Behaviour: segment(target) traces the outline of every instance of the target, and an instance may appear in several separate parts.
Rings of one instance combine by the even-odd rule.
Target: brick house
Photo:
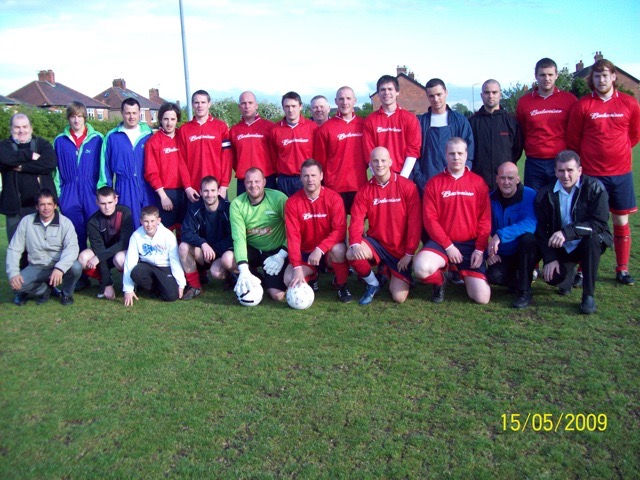
[[[635,97],[640,101],[640,80],[622,69],[616,65],[617,74],[616,75],[617,78],[616,83],[633,92]],[[591,72],[592,65],[585,67],[581,59],[580,62],[576,64],[576,70],[573,76],[580,78],[587,79]],[[594,57],[594,62],[604,58],[601,51],[597,51]]]
[[[55,74],[52,70],[41,70],[38,74],[38,80],[30,83],[15,91],[7,96],[26,104],[53,111],[64,111],[69,103],[73,101],[78,101],[83,103],[87,108],[87,114],[90,119],[107,120],[109,117],[109,106],[101,101],[94,99],[60,83],[56,83]]]
[[[398,98],[398,104],[403,108],[417,115],[427,112],[429,105],[426,93],[426,88],[416,80],[413,72],[410,72],[406,66],[398,66],[396,77],[398,81],[400,89],[400,94]],[[381,107],[377,91],[370,96],[374,112]]]
[[[151,125],[157,122],[158,111],[164,100],[160,98],[158,89],[150,89],[149,93],[152,98],[146,98],[126,88],[126,83],[124,79],[114,79],[111,87],[94,96],[95,99],[105,103],[109,106],[109,113],[112,119],[122,119],[121,110],[122,101],[130,97],[134,98],[140,103],[141,111],[140,120]]]

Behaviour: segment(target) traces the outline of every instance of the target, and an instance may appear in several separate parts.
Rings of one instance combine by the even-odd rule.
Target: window
[[[92,118],[91,119],[95,118],[95,113],[94,109],[90,108],[87,108],[87,114],[88,118]]]

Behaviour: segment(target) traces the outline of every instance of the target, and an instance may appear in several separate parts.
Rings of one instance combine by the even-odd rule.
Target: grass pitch
[[[15,307],[5,276],[0,282],[0,478],[480,478],[640,478],[639,286],[623,287],[614,283],[614,252],[603,255],[596,295],[598,314],[579,316],[580,291],[563,298],[539,280],[534,286],[534,305],[519,312],[508,307],[514,296],[497,287],[488,306],[471,305],[462,288],[449,286],[444,304],[431,304],[429,288],[417,285],[404,305],[395,305],[386,291],[367,307],[339,304],[326,274],[321,280],[321,291],[311,309],[299,312],[267,300],[257,308],[243,308],[215,282],[205,286],[204,294],[192,301],[167,304],[144,297],[128,310],[121,303],[95,299],[97,286],[75,295],[75,306],[63,307],[53,299],[45,306]],[[634,236],[631,272],[640,277],[639,215],[630,217]],[[365,288],[351,277],[349,286],[357,299]],[[0,229],[0,261],[4,262],[7,235]],[[587,415],[606,415],[606,429],[596,419]]]

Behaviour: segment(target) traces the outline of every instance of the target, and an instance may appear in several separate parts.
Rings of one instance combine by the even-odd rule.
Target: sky
[[[423,85],[434,76],[443,79],[449,90],[448,103],[479,107],[480,84],[489,77],[499,80],[503,87],[534,82],[534,65],[541,57],[550,57],[573,73],[579,60],[590,66],[596,51],[635,77],[640,78],[640,1],[483,0],[182,0],[191,92],[205,88],[214,99],[235,98],[244,90],[253,90],[258,99],[277,103],[284,92],[296,90],[307,104],[313,95],[324,94],[332,103],[337,89],[344,85],[352,86],[361,105],[375,91],[376,80],[383,74],[395,75],[397,66],[406,66]],[[37,78],[38,70],[54,70],[57,81],[92,97],[110,87],[114,78],[124,78],[128,88],[146,97],[150,88],[158,88],[163,99],[186,101],[178,0],[134,1],[108,0],[0,0],[0,94],[7,95]]]

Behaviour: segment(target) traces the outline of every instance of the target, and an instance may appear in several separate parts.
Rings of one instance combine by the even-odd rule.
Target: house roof
[[[107,105],[60,83],[53,84],[46,81],[33,81],[7,96],[38,107],[59,107],[63,108],[73,101],[78,101],[83,103],[89,108],[108,108]]]
[[[410,76],[404,73],[399,73],[396,77],[399,81],[401,77],[402,78],[413,84],[426,92],[426,87],[424,86],[419,82]],[[371,100],[372,98],[378,95],[378,93],[377,91],[370,95]]]
[[[579,71],[574,73],[573,75],[578,78],[582,78],[586,79],[589,75],[591,71],[592,67],[593,66],[589,66]],[[616,68],[617,72],[626,76],[635,82],[640,84],[640,80],[627,72],[624,70],[616,66]]]
[[[0,104],[5,105],[19,105],[25,103],[15,99],[13,99],[6,96],[0,95]]]
[[[94,98],[99,100],[109,105],[110,108],[120,110],[123,101],[127,98],[134,98],[139,102],[142,109],[158,110],[161,105],[131,90],[124,88],[112,86],[95,96]]]

